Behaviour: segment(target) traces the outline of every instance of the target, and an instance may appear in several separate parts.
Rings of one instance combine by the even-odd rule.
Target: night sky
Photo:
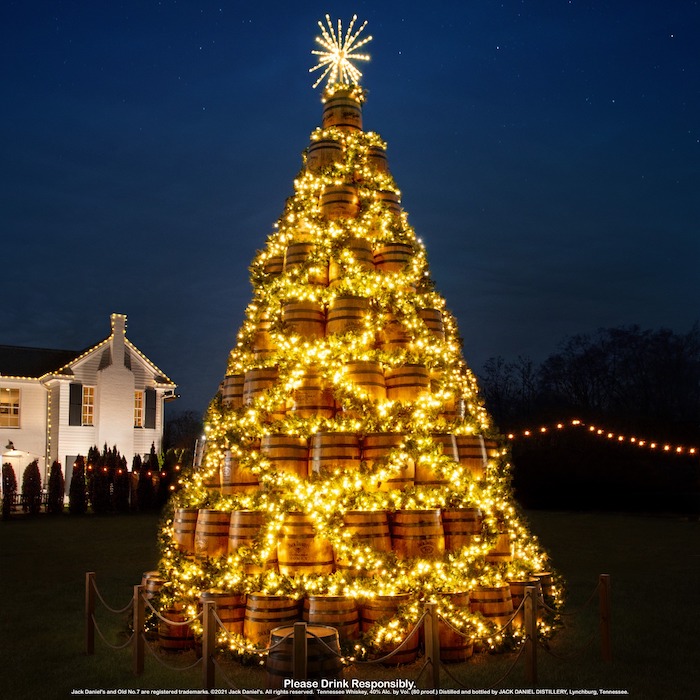
[[[125,0],[121,2],[21,2],[3,2],[0,18],[2,62],[2,265],[1,344],[81,349],[108,336],[110,312],[128,314],[128,337],[179,385],[180,399],[172,409],[202,411],[216,390],[251,294],[247,268],[281,213],[312,131],[321,121],[320,89],[312,90],[316,23],[328,12],[333,18],[368,20],[370,64],[359,64],[368,93],[363,124],[387,140],[389,163],[411,223],[426,245],[432,277],[459,322],[467,362],[477,373],[490,356],[545,358],[567,335],[627,324],[687,332],[698,319],[700,244],[700,6],[691,0],[578,0],[426,2],[234,2]]]

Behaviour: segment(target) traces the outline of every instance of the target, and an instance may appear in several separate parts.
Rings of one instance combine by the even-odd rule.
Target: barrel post
[[[602,660],[607,663],[612,662],[611,623],[611,582],[609,574],[600,574],[599,579],[599,600]]]
[[[133,610],[133,632],[134,638],[132,652],[132,666],[134,675],[141,675],[144,670],[144,653],[145,649],[144,642],[145,612],[145,604],[143,596],[143,591],[144,587],[141,585],[134,586]]]
[[[293,680],[307,680],[307,675],[308,660],[307,653],[307,622],[295,622],[293,630]]]
[[[215,684],[215,667],[213,658],[213,654],[215,649],[216,631],[216,622],[215,617],[216,603],[212,600],[206,600],[203,605],[203,626],[202,649],[202,687],[208,690],[213,689]]]
[[[94,619],[95,605],[95,572],[87,572],[85,579],[85,635],[86,655],[94,655],[95,625]]]
[[[426,660],[431,666],[430,687],[433,689],[439,689],[440,661],[440,645],[437,607],[437,603],[426,603],[426,610],[427,614],[424,620],[425,646]]]
[[[525,665],[526,679],[529,685],[537,686],[537,589],[534,585],[525,587],[524,604],[524,610],[526,641],[525,640],[526,650]]]

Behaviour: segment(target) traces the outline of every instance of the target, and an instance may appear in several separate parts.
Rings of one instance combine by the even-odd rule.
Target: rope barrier
[[[203,611],[194,617],[183,621],[176,621],[163,617],[153,606],[147,598],[144,598],[144,601],[147,607],[149,607],[159,620],[169,625],[177,627],[182,626],[189,625],[194,622],[202,619]]]
[[[541,597],[538,602],[541,607],[547,611],[565,617],[573,617],[583,612],[594,599],[600,588],[600,581],[598,583],[587,600],[578,610],[570,612],[561,612],[547,605]]]
[[[246,646],[237,641],[225,627],[223,622],[219,617],[215,610],[213,614],[217,624],[224,632],[226,640],[241,650],[260,655],[264,655],[280,646],[293,632],[289,633],[272,645],[261,649],[257,647]]]
[[[313,632],[307,628],[307,632],[314,638],[318,641],[330,652],[335,656],[342,659],[343,658],[342,654],[331,647],[321,638]]]
[[[120,650],[130,645],[134,637],[134,633],[132,633],[124,644],[118,645],[114,645],[109,642],[105,637],[98,625],[94,615],[92,615],[91,619],[95,629],[105,645],[114,650]]]
[[[104,599],[96,585],[93,580],[92,586],[98,599],[102,604],[110,613],[117,614],[122,614],[132,609],[133,607],[133,596],[129,601],[127,605],[120,609],[115,609],[109,606]]]
[[[396,649],[384,656],[378,659],[366,660],[357,660],[352,663],[356,664],[366,665],[382,663],[399,653],[414,635],[418,633],[421,624],[427,615],[426,611],[419,619],[412,630]]]
[[[200,664],[202,660],[201,658],[197,659],[191,664],[187,666],[178,667],[168,664],[162,659],[160,655],[155,652],[151,645],[142,633],[141,637],[144,641],[144,646],[158,663],[159,663],[166,668],[173,671],[188,671]]]
[[[555,659],[562,661],[569,661],[578,658],[591,647],[597,635],[593,633],[579,650],[571,653],[570,655],[561,655],[554,652],[546,645],[541,642],[538,642],[538,646]]]

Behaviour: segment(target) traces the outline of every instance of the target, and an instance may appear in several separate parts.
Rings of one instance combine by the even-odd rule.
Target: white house
[[[60,461],[64,471],[67,490],[75,459],[79,454],[85,456],[91,447],[116,447],[131,465],[134,454],[147,455],[153,443],[159,452],[163,434],[164,401],[176,398],[176,385],[126,338],[126,315],[111,314],[111,333],[107,338],[83,351],[54,350],[0,345],[0,448],[2,463],[10,463],[14,467],[20,491],[24,467],[37,458],[45,486],[52,461]]]

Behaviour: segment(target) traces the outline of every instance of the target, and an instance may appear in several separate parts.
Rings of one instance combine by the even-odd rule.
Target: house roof
[[[4,345],[0,345],[0,376],[38,378],[48,373],[52,373],[69,364],[76,358],[85,352],[85,350],[76,351],[72,350],[51,349]]]

